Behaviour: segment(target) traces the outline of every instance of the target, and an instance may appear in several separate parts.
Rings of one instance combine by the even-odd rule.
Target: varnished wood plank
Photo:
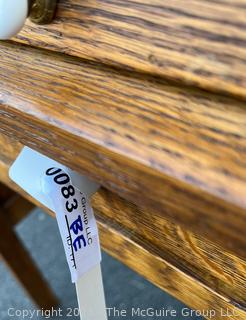
[[[100,66],[84,64],[77,60],[24,47],[18,47],[8,44],[2,44],[0,50],[1,61],[0,70],[0,131],[9,135],[80,172],[88,175],[112,191],[141,206],[149,207],[160,213],[165,208],[165,217],[173,220],[243,256],[246,256],[245,220],[246,200],[245,196],[246,176],[246,112],[244,104],[228,98],[170,86],[154,78],[139,78],[129,74],[122,74],[112,69],[105,69]]]
[[[227,0],[213,1],[191,0],[175,0],[169,1],[153,0],[59,0],[57,17],[53,24],[45,26],[38,26],[29,22],[16,40],[36,46],[46,48],[124,68],[160,75],[176,81],[180,81],[211,90],[220,91],[246,97],[246,26],[245,22],[246,0]]]
[[[123,231],[130,239],[139,239],[155,252],[158,251],[160,256],[180,270],[194,278],[221,295],[225,296],[233,302],[238,304],[242,309],[246,309],[246,261],[239,258],[227,252],[221,248],[199,236],[194,234],[183,228],[164,219],[151,210],[143,210],[131,203],[127,202],[123,199],[105,189],[101,189],[93,198],[92,204],[95,209],[103,219],[105,223],[114,226],[115,223],[118,229]]]
[[[223,320],[223,319],[232,320],[244,320],[246,316],[245,310],[239,305],[225,297],[218,294],[210,288],[206,287],[200,282],[181,271],[161,257],[160,252],[156,248],[150,247],[145,243],[143,244],[139,238],[131,237],[120,228],[118,230],[115,224],[111,227],[108,223],[106,224],[98,219],[100,231],[100,240],[105,250],[116,258],[121,261],[159,287],[182,301],[187,305],[193,308],[202,311],[206,319]],[[214,312],[213,316],[211,312]]]
[[[238,257],[227,252],[221,248],[203,238],[198,236],[175,224],[171,223],[151,210],[144,210],[112,193],[102,188],[92,197],[92,204],[97,216],[101,230],[101,239],[104,249],[145,276],[149,280],[158,285],[165,290],[169,290],[164,283],[163,275],[153,261],[146,270],[143,267],[140,252],[144,251],[146,256],[158,255],[154,260],[160,261],[164,261],[183,274],[189,277],[200,286],[208,288],[212,292],[216,293],[216,296],[224,297],[224,300],[242,310],[246,310],[246,290],[245,286],[246,276],[246,262]],[[195,306],[192,296],[188,303],[188,294],[181,285],[175,292],[175,286],[170,292],[181,299],[185,299],[186,303],[195,308],[203,308],[207,303],[208,296],[204,295],[204,301]],[[9,167],[12,162],[10,154],[9,159],[6,163],[0,161],[0,180],[13,188],[18,192],[23,193],[23,191],[9,180],[7,173]],[[7,137],[4,137],[5,144],[8,145],[18,153],[21,147],[19,143]],[[119,240],[112,242],[111,233],[108,229],[113,230],[114,237],[123,238],[124,245],[117,250],[117,244]],[[128,248],[128,240],[137,249],[140,244],[139,252],[135,257],[135,265],[133,259],[135,252],[131,254],[131,244]],[[39,205],[38,203],[28,196],[27,198]],[[213,303],[209,302],[211,308],[214,307]],[[8,158],[6,153],[4,160]],[[156,275],[152,278],[153,273]],[[216,299],[214,303],[216,306]]]

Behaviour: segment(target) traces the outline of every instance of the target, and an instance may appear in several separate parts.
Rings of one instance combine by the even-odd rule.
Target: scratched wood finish
[[[89,175],[110,190],[141,206],[152,208],[157,212],[245,257],[246,201],[245,194],[246,172],[246,113],[245,104],[228,98],[170,86],[152,77],[140,77],[95,65],[84,64],[76,59],[61,55],[53,55],[47,52],[9,44],[1,44],[0,52],[0,131],[8,135],[13,135],[20,141],[56,159],[82,173]]]
[[[150,210],[143,210],[131,203],[124,200],[118,196],[102,188],[92,197],[92,204],[100,221],[107,227],[116,228],[118,232],[122,233],[129,239],[138,239],[136,245],[141,239],[142,247],[151,249],[154,252],[158,252],[159,257],[164,260],[193,279],[200,284],[209,288],[218,294],[224,296],[229,301],[243,310],[246,310],[246,289],[245,285],[246,277],[246,262],[234,255],[232,255],[206,240],[189,232],[180,226],[171,223],[156,214]],[[21,149],[21,145],[12,139],[6,136],[0,135],[0,144],[1,148],[0,163],[0,180],[18,192],[23,192],[16,185],[11,182],[7,176],[9,167],[16,157]],[[104,248],[118,258],[121,250],[121,255],[120,259],[124,261],[123,255],[129,255],[127,247],[123,246],[117,254],[109,244],[111,235],[106,232],[103,227],[102,235]],[[145,277],[152,281],[151,275],[145,272]],[[141,266],[141,261],[137,260],[137,256],[134,264]],[[144,271],[134,267],[142,274]],[[13,151],[9,155],[9,149]],[[29,196],[29,200],[34,201]],[[153,268],[153,264],[148,268]]]
[[[154,0],[60,0],[56,19],[51,25],[43,26],[38,26],[28,22],[25,28],[15,40],[23,42],[28,44],[62,52],[126,69],[142,71],[167,77],[170,79],[212,90],[225,92],[234,94],[244,98],[246,97],[246,9],[246,0],[222,0],[218,1],[208,0],[174,0],[170,1]]]

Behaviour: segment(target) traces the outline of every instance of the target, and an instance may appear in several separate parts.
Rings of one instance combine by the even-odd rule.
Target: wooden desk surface
[[[244,103],[227,97],[213,95],[184,87],[174,87],[155,78],[139,76],[87,63],[65,56],[11,44],[1,44],[0,58],[2,62],[0,66],[1,102],[1,131],[42,152],[93,178],[108,189],[143,207],[147,207],[200,234],[245,257],[246,203],[245,191],[246,175],[246,112]]]
[[[55,22],[47,26],[36,26],[28,22],[25,28],[12,42],[0,42],[0,180],[22,194],[24,193],[8,180],[8,168],[23,145],[27,145],[98,181],[103,187],[93,200],[100,227],[102,244],[106,250],[154,283],[196,309],[211,308],[217,310],[216,319],[246,319],[246,272],[246,110],[245,106],[246,90],[246,57],[245,0],[192,1],[176,0],[166,3],[160,0],[125,0],[96,1],[60,0]],[[238,315],[225,318],[219,313],[220,307]]]
[[[28,44],[49,49],[134,71],[139,71],[158,75],[176,81],[218,92],[228,93],[246,98],[246,66],[245,62],[246,52],[245,42],[246,38],[245,12],[246,0],[219,0],[215,1],[191,0],[174,0],[170,1],[156,0],[83,0],[60,0],[56,19],[52,25],[44,26],[38,26],[28,23],[16,40]]]

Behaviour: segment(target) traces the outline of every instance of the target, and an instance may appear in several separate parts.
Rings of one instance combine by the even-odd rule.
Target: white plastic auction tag
[[[71,178],[74,186],[84,193],[89,197],[95,193],[100,186],[86,177],[81,175],[67,167],[52,159],[28,147],[24,147],[11,167],[9,173],[10,178],[35,199],[48,208],[52,211],[55,212],[52,201],[43,193],[41,184],[43,176],[46,170],[51,167],[56,167],[60,168],[66,172]]]
[[[72,278],[72,282],[77,282],[82,275],[100,263],[101,259],[101,255],[97,227],[94,214],[86,195],[73,186],[72,181],[68,174],[60,168],[54,167],[47,168],[42,179],[42,187],[44,194],[49,196],[54,207],[66,255]]]
[[[94,217],[93,210],[90,205],[89,198],[99,187],[96,183],[53,160],[25,146],[10,169],[10,177],[28,193],[44,205],[56,213],[57,220],[73,282],[76,282],[76,287],[81,316],[83,320],[107,320],[106,308],[100,266],[101,256],[100,247],[96,222]]]

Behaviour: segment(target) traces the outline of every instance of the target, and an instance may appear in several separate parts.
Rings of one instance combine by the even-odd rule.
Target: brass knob
[[[29,0],[29,13],[30,11],[29,18],[30,18],[32,22],[39,24],[47,24],[51,22],[54,17],[56,9],[57,1],[55,0]]]

